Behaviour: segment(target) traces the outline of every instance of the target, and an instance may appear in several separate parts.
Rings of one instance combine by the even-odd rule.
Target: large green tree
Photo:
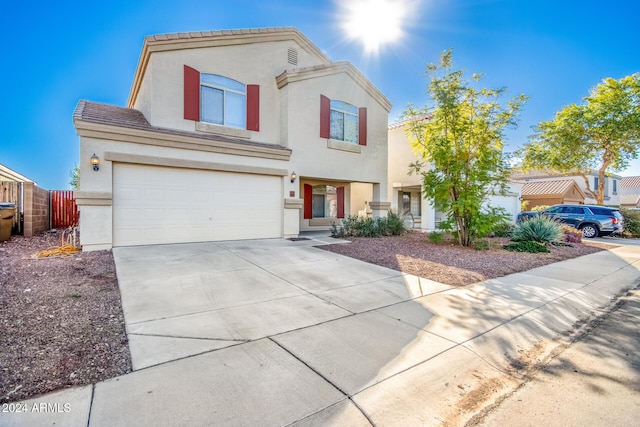
[[[466,79],[462,71],[452,69],[452,50],[442,52],[439,64],[428,64],[426,72],[430,79],[426,89],[431,102],[422,108],[409,107],[405,113],[408,125],[407,133],[415,151],[422,159],[410,166],[410,173],[420,173],[423,178],[423,190],[425,197],[429,198],[436,209],[448,214],[449,223],[458,231],[458,238],[461,245],[468,246],[494,216],[486,212],[487,198],[492,194],[505,194],[508,174],[503,155],[504,129],[514,124],[519,111],[526,98],[523,94],[506,102],[501,102],[506,89],[475,88],[481,78],[478,74]]]
[[[584,98],[584,103],[567,105],[557,112],[553,120],[545,121],[538,124],[530,141],[519,152],[524,170],[541,169],[551,172],[582,175],[588,192],[600,206],[604,203],[604,179],[607,173],[621,171],[627,168],[630,160],[638,157],[640,145],[640,73],[618,79],[607,78],[590,91],[590,95]],[[586,176],[593,170],[598,170],[598,188],[592,189]]]

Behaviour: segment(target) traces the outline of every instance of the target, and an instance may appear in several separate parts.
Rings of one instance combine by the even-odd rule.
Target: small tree
[[[540,122],[530,142],[518,152],[522,156],[522,170],[543,169],[552,172],[578,174],[584,179],[587,193],[591,195],[599,205],[604,205],[604,179],[608,172],[622,171],[628,167],[629,160],[637,158],[640,153],[640,73],[617,80],[608,78],[591,90],[590,95],[584,98],[585,103],[581,105],[568,105],[557,112],[553,120]],[[598,188],[592,189],[586,176],[594,168],[598,171]]]
[[[505,106],[499,102],[506,89],[477,89],[472,86],[482,78],[476,74],[470,79],[465,79],[462,71],[452,71],[452,50],[442,52],[440,63],[426,66],[431,81],[426,85],[433,105],[418,109],[410,106],[405,113],[408,122],[407,131],[413,147],[422,160],[410,165],[410,173],[421,173],[423,177],[423,190],[425,197],[429,198],[436,209],[448,214],[450,224],[457,229],[459,244],[468,246],[479,231],[486,228],[486,223],[496,221],[494,209],[482,210],[490,194],[505,194],[509,173],[502,151],[505,127],[515,124],[516,117],[526,98],[523,94],[509,101]]]

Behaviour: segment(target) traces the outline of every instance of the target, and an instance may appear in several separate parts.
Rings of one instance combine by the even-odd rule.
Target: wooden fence
[[[79,217],[79,213],[75,201],[73,191],[55,190],[50,190],[51,228],[66,228],[72,226],[77,226]]]

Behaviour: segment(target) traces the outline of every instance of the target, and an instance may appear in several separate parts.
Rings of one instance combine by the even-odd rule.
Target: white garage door
[[[282,237],[282,177],[224,172],[123,164],[115,163],[113,174],[113,202],[114,246],[121,246],[264,238]]]

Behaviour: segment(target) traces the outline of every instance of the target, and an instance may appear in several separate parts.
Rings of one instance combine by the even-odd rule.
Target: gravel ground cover
[[[13,236],[9,242],[0,243],[0,403],[20,400],[63,388],[90,384],[132,371],[113,257],[111,251],[79,253],[63,258],[35,258],[34,254],[51,246],[61,246],[61,231],[34,237]]]
[[[563,246],[550,246],[551,254],[537,254],[503,251],[502,246],[510,242],[508,238],[486,238],[489,248],[485,250],[463,247],[453,242],[449,239],[437,244],[429,242],[427,233],[411,232],[401,236],[374,238],[349,238],[351,243],[330,245],[320,247],[326,250],[439,282],[455,286],[462,286],[493,278],[527,270],[544,265],[600,251],[615,246],[585,241],[581,244],[573,244],[573,247]]]

